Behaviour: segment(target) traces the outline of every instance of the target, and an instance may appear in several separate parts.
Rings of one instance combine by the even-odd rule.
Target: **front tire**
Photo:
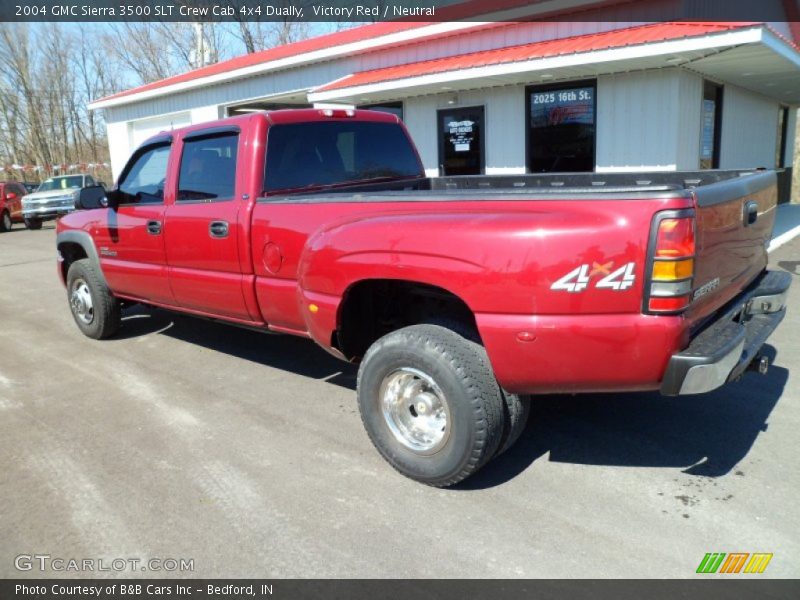
[[[477,471],[493,456],[501,442],[504,428],[503,398],[482,346],[444,327],[433,325],[414,325],[390,333],[376,341],[368,350],[360,366],[358,377],[358,401],[362,420],[372,442],[384,458],[400,473],[419,482],[438,487],[454,485]]]
[[[27,229],[32,230],[40,230],[42,227],[42,220],[37,218],[29,217],[24,217],[24,223]]]
[[[96,265],[89,259],[80,259],[70,265],[67,276],[67,289],[71,312],[77,325],[84,335],[93,339],[104,339],[110,337],[119,329],[121,321],[121,313],[120,304],[104,283]]]
[[[10,214],[6,209],[0,216],[0,232],[6,232],[11,230],[13,224],[11,218]]]

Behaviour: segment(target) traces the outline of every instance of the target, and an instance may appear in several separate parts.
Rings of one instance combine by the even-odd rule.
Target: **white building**
[[[379,23],[319,37],[222,62],[95,101],[90,108],[105,110],[113,172],[117,175],[135,147],[155,132],[257,109],[342,104],[391,110],[402,117],[417,145],[428,174],[513,174],[548,171],[647,171],[791,167],[793,156],[796,110],[800,102],[800,52],[794,42],[800,35],[781,11],[782,2],[774,0],[776,21],[760,23],[697,22],[654,22],[678,3],[665,0],[614,7],[601,7],[581,13],[581,22],[495,22]],[[790,169],[781,177],[787,198]]]

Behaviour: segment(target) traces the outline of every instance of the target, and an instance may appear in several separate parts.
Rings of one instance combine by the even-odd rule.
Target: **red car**
[[[783,318],[790,274],[766,271],[767,252],[775,215],[776,177],[773,172],[714,171],[619,174],[600,173],[426,178],[419,157],[402,123],[392,115],[366,111],[309,109],[256,113],[158,134],[134,152],[112,192],[96,187],[82,190],[77,201],[83,209],[62,218],[57,225],[58,268],[76,324],[89,338],[107,338],[120,327],[120,303],[141,303],[255,328],[310,338],[343,361],[359,362],[358,400],[364,425],[377,449],[399,472],[429,485],[446,486],[460,482],[514,443],[526,422],[529,393],[658,390],[667,395],[703,393],[735,379],[752,364],[766,367],[758,349]]]
[[[24,221],[22,210],[21,199],[28,193],[22,183],[14,182],[4,182],[0,181],[0,232],[5,232],[10,230],[14,223],[20,223]]]

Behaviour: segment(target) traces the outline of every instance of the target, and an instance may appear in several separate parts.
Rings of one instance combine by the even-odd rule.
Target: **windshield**
[[[39,187],[37,191],[41,192],[48,191],[73,189],[82,188],[82,181],[83,177],[79,175],[71,176],[51,178],[42,183]]]

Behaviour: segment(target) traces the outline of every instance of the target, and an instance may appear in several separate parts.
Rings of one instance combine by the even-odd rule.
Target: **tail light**
[[[648,264],[651,265],[645,295],[645,313],[680,313],[691,303],[695,253],[695,217],[693,211],[664,211],[656,215],[654,223]]]

